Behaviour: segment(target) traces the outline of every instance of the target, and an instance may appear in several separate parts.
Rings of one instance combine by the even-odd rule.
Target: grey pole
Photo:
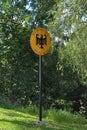
[[[39,114],[39,121],[42,121],[42,56],[39,56],[39,103],[40,107]]]

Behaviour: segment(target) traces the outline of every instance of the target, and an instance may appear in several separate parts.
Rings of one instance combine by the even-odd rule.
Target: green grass
[[[41,123],[36,122],[38,121],[38,109],[34,106],[35,107],[30,107],[18,109],[8,109],[0,107],[0,130],[87,130],[87,120],[83,117],[80,115],[74,115],[68,112],[62,111],[58,111],[56,112],[55,110],[51,110],[45,111],[43,113],[43,122]]]

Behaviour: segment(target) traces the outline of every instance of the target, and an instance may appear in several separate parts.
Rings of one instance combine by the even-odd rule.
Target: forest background
[[[29,41],[31,33],[34,29],[38,27],[42,27],[46,28],[49,32],[51,37],[51,49],[49,53],[43,57],[43,106],[45,110],[51,107],[64,110],[65,109],[72,112],[78,112],[86,115],[87,111],[87,1],[85,0],[26,0],[0,0],[0,102],[7,104],[10,102],[21,106],[34,105],[38,106],[39,102],[38,100],[39,98],[38,74],[38,56],[32,52]]]

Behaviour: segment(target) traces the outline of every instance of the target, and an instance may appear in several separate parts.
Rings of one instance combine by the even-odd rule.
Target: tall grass
[[[33,115],[37,116],[39,113],[39,111],[37,107],[35,106],[37,105],[31,105],[26,107],[22,107],[18,109],[16,109],[24,113]]]
[[[43,119],[50,120],[56,122],[58,122],[63,123],[61,122],[70,123],[78,123],[76,124],[80,123],[84,123],[83,124],[87,123],[87,119],[86,121],[85,117],[81,116],[83,115],[77,114],[73,114],[69,112],[60,110],[56,111],[55,109],[44,110],[44,108],[42,113]],[[34,105],[35,106],[29,106],[25,108],[20,109],[20,111],[21,111],[28,114],[28,113],[32,115],[39,116],[39,112],[38,108]]]
[[[49,110],[48,111],[48,117],[47,118],[55,121],[56,122],[60,122],[73,123],[87,123],[87,120],[84,118],[86,117],[84,117],[79,114],[77,114],[75,115],[69,112],[60,110],[59,111],[53,110],[55,109],[51,109]]]

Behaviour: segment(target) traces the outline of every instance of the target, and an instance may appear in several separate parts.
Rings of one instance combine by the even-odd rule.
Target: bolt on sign
[[[49,34],[46,29],[42,28],[36,28],[32,33],[30,39],[30,45],[32,49],[37,55],[42,56],[48,53],[50,49],[51,39]]]

